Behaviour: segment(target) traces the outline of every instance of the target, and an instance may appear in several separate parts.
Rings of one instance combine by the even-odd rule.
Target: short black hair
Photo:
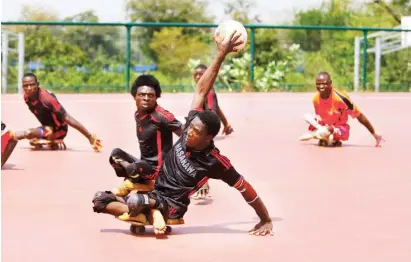
[[[220,119],[217,114],[217,113],[211,110],[204,110],[200,112],[199,111],[198,116],[199,118],[202,122],[207,128],[207,135],[212,135],[210,136],[215,137],[219,132],[221,127],[221,123]]]
[[[324,71],[320,72],[317,74],[317,77],[321,75],[325,75],[326,76],[331,80],[331,77],[329,73]]]
[[[148,74],[143,74],[136,78],[131,87],[131,94],[134,98],[135,97],[137,93],[137,89],[142,86],[148,86],[154,89],[155,91],[156,96],[158,99],[161,95],[161,91],[162,92],[160,84],[158,80],[155,76]]]
[[[38,82],[37,76],[33,73],[29,72],[24,74],[22,79],[24,79],[26,77],[31,77],[35,78],[35,81]]]
[[[196,66],[195,69],[196,70],[200,68],[201,69],[202,69],[206,70],[207,68],[207,66],[203,64],[200,64]]]

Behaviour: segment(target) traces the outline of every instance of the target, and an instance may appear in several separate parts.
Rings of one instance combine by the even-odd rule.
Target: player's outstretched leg
[[[40,149],[44,147],[44,146],[49,148],[53,150],[66,150],[67,148],[66,144],[63,142],[67,132],[63,130],[59,132],[58,137],[54,132],[52,127],[44,126],[36,128],[34,128],[22,131],[15,131],[15,137],[17,140],[28,139],[30,140],[30,145],[36,149]]]

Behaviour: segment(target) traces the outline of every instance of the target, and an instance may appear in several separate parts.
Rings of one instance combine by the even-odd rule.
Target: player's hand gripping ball
[[[243,41],[243,43],[235,48],[235,53],[238,53],[243,50],[246,44],[247,44],[248,36],[247,32],[245,28],[240,22],[233,20],[229,20],[225,21],[220,24],[219,25],[215,31],[214,35],[216,40],[220,42],[224,40],[226,38],[224,37],[229,37],[231,33],[235,30],[238,32],[235,34],[241,33],[241,37],[238,39]]]

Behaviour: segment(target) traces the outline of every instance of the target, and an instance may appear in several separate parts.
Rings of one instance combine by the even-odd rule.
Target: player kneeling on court
[[[6,125],[2,122],[1,123],[1,168],[5,164],[13,151],[18,142],[14,137],[14,133],[12,131],[8,130],[7,129]]]
[[[40,88],[37,78],[33,73],[26,73],[23,78],[24,99],[30,111],[34,114],[41,124],[43,126],[22,131],[18,131],[14,133],[16,140],[29,139],[31,145],[38,149],[45,145],[54,150],[62,149],[66,149],[66,145],[63,141],[67,134],[69,125],[81,132],[89,141],[95,151],[98,152],[102,147],[100,139],[93,135],[78,121],[68,114],[64,108],[59,102],[54,94],[47,90]]]
[[[202,106],[215,81],[222,63],[228,53],[232,52],[234,48],[243,42],[238,39],[240,35],[234,36],[235,31],[222,42],[216,41],[218,52],[213,62],[198,82],[187,121],[182,134],[165,157],[154,186],[154,190],[146,194],[131,193],[123,198],[116,196],[110,191],[97,192],[92,201],[94,205],[93,210],[98,213],[106,213],[114,216],[121,220],[139,225],[153,224],[155,234],[163,234],[171,231],[167,225],[184,223],[183,217],[187,211],[190,201],[190,197],[210,179],[220,180],[239,191],[244,199],[255,211],[261,221],[250,230],[250,234],[257,235],[272,235],[273,225],[267,210],[262,200],[251,185],[231,164],[228,158],[220,154],[219,149],[215,147],[213,140],[220,130],[221,124],[220,119],[214,111],[203,110]],[[132,231],[136,228],[132,227]]]
[[[368,119],[350,99],[348,95],[344,92],[332,87],[332,81],[330,75],[326,72],[320,72],[316,78],[316,84],[318,92],[313,96],[313,103],[316,116],[310,116],[306,113],[305,117],[306,121],[310,124],[309,129],[311,132],[300,137],[300,141],[306,141],[312,139],[319,139],[319,146],[342,146],[342,141],[346,141],[349,139],[350,131],[350,127],[348,124],[348,117],[357,118],[360,123],[366,127],[376,140],[376,146],[378,147],[383,140],[382,136],[377,133]]]

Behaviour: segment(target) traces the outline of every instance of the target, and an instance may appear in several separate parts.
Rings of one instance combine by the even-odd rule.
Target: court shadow
[[[105,233],[118,233],[140,237],[154,237],[160,239],[167,239],[167,236],[178,235],[201,234],[248,234],[248,230],[252,228],[255,224],[259,222],[259,218],[255,217],[250,221],[246,221],[232,222],[222,223],[204,226],[198,226],[178,225],[172,226],[172,232],[168,235],[164,235],[159,237],[154,235],[153,230],[151,226],[146,226],[146,233],[139,235],[133,235],[129,230],[123,229],[101,229],[100,232]],[[249,225],[249,229],[245,229],[243,230],[230,228],[227,226],[232,226],[234,225]],[[283,219],[278,217],[271,217],[273,223],[283,221]]]
[[[224,136],[216,136],[214,139],[214,140],[219,141],[226,139],[226,138],[225,134]]]
[[[210,198],[206,198],[208,199],[200,200],[191,200],[191,203],[195,205],[208,205],[212,204],[214,200]]]
[[[157,236],[155,235],[153,229],[149,227],[151,226],[146,226],[146,232],[143,234],[139,235],[135,235],[130,232],[130,230],[124,229],[101,229],[100,232],[103,233],[118,233],[127,235],[140,238],[155,238],[161,240],[168,239],[168,235],[163,235]],[[174,232],[170,233],[173,234],[173,233]]]
[[[47,148],[35,149],[32,147],[20,147],[21,149],[25,149],[30,151],[33,152],[85,152],[83,153],[90,152],[95,152],[92,149],[88,150],[83,150],[68,148],[64,150],[52,150]]]
[[[353,147],[368,148],[373,148],[376,146],[374,145],[370,145],[354,144],[343,144],[342,147]]]
[[[342,146],[336,147],[329,146],[327,147],[321,147],[316,143],[303,143],[300,145],[306,146],[322,148],[329,149],[340,149],[346,147],[350,148],[351,147],[356,148],[354,147],[363,148],[370,148],[375,147],[374,145],[370,145],[354,144],[345,144],[345,142]]]
[[[0,169],[3,170],[16,170],[16,171],[20,170],[24,170],[25,169],[17,168],[13,168],[17,165],[11,164],[4,164],[2,168]]]

